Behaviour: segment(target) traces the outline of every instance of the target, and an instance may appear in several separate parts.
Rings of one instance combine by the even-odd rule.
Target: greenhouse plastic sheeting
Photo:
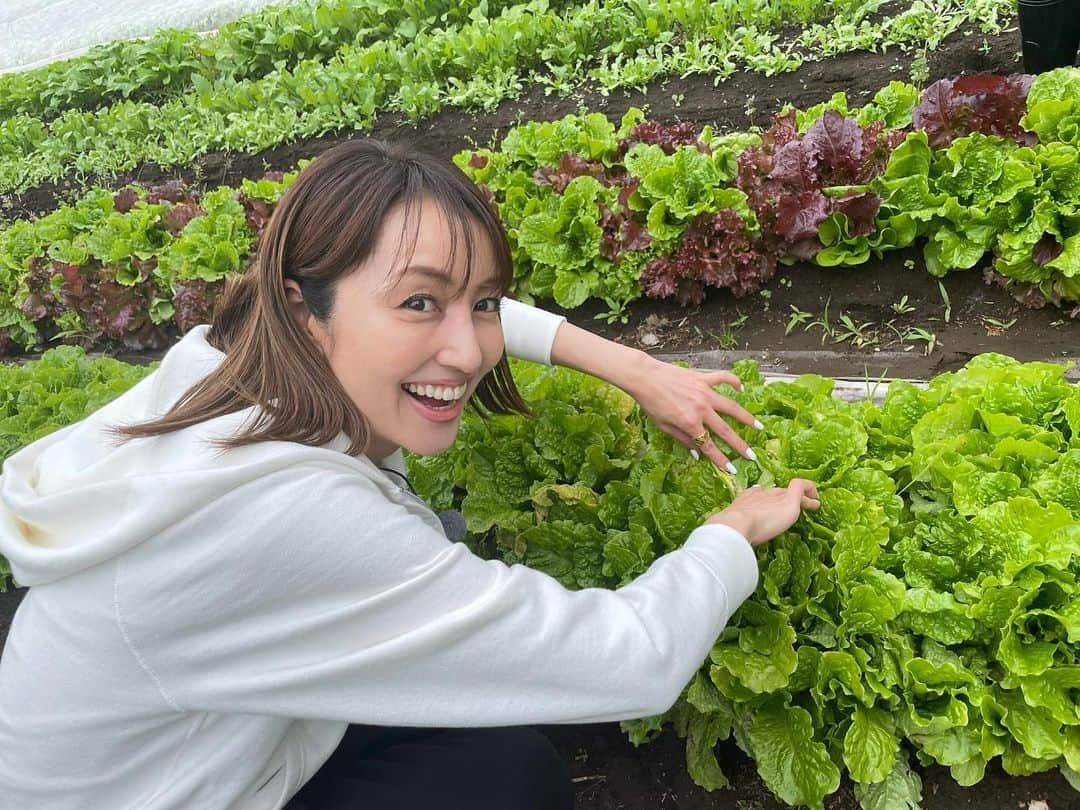
[[[150,0],[5,0],[0,0],[0,73],[31,68],[79,55],[92,46],[115,40],[148,37],[161,28],[186,28],[201,31],[214,30],[229,21],[267,6],[293,4],[285,0]]]

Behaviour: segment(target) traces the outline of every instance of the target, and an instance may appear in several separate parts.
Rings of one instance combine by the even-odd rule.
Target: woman
[[[732,613],[757,584],[754,544],[770,539],[818,502],[811,483],[744,493],[635,581],[619,590],[568,591],[543,573],[478,558],[447,538],[434,514],[405,488],[401,449],[432,455],[452,445],[464,403],[495,413],[527,411],[513,384],[503,351],[600,375],[631,392],[664,428],[723,466],[710,432],[750,456],[718,411],[752,424],[753,418],[710,387],[736,378],[676,368],[603,340],[537,309],[501,299],[513,278],[509,249],[498,219],[474,186],[450,164],[375,142],[351,142],[327,152],[305,169],[275,210],[252,268],[226,295],[209,328],[197,327],[168,353],[157,372],[87,419],[44,438],[7,460],[0,483],[0,550],[28,592],[14,620],[0,665],[0,795],[14,806],[39,808],[201,808],[305,808],[569,808],[574,800],[565,769],[543,736],[519,724],[608,721],[656,714],[670,708]]]

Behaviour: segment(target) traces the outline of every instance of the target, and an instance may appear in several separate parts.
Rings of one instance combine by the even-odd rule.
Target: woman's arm
[[[698,449],[720,467],[734,473],[734,467],[711,439],[714,433],[738,452],[753,461],[754,453],[719,414],[727,414],[752,427],[761,427],[752,415],[732,400],[716,392],[712,387],[723,382],[741,390],[741,383],[735,375],[726,371],[701,372],[676,366],[654,358],[642,351],[619,344],[569,323],[562,317],[510,299],[502,299],[502,318],[507,354],[543,363],[570,367],[607,381],[630,394],[660,427],[694,452]],[[704,433],[706,442],[699,447],[693,440]]]
[[[176,532],[158,535],[154,556],[141,555],[118,570],[116,587],[128,645],[171,703],[186,710],[332,719],[369,724],[447,726],[607,722],[664,713],[700,667],[733,612],[755,589],[759,577],[756,555],[746,539],[729,525],[707,525],[693,530],[683,546],[653,561],[646,572],[616,591],[593,587],[570,591],[549,575],[523,566],[481,560],[460,543],[451,543],[408,497],[389,499],[383,487],[357,471],[296,465],[237,490],[180,524],[177,533],[193,532],[193,543],[175,543]],[[306,509],[281,494],[303,492]],[[184,598],[184,586],[193,582],[200,598]]]

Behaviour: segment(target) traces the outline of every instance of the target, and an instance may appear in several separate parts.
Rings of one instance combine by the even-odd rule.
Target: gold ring
[[[692,438],[693,444],[697,447],[702,447],[708,442],[709,438],[709,431],[705,430],[698,436]]]

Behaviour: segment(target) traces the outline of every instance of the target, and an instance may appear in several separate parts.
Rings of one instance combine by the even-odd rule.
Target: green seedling
[[[823,346],[826,340],[835,337],[835,331],[829,321],[829,306],[832,299],[827,299],[823,313],[821,318],[808,324],[804,329],[805,332],[815,326],[821,327],[823,333],[821,342]]]
[[[944,306],[944,322],[949,324],[951,315],[951,302],[947,292],[942,282],[938,281],[939,290]]]
[[[982,316],[982,320],[989,336],[994,336],[1002,334],[1017,322],[1015,318],[1007,322],[987,316]]]
[[[901,341],[905,343],[921,341],[924,343],[924,355],[929,356],[932,352],[936,344],[937,339],[935,334],[927,330],[920,327],[909,327],[902,332]]]
[[[796,326],[800,326],[807,322],[812,317],[812,313],[800,309],[794,305],[789,305],[792,312],[785,328],[785,336],[789,335]]]
[[[841,313],[838,319],[839,325],[836,329],[833,343],[838,343],[849,341],[856,347],[860,347],[873,344],[878,342],[877,334],[872,331],[873,322],[865,322],[857,325],[849,315]]]
[[[896,314],[901,315],[915,311],[916,307],[908,303],[908,296],[904,294],[898,302],[894,302],[890,307]]]

